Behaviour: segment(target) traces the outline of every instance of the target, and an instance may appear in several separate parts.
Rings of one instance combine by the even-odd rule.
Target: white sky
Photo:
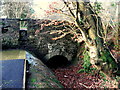
[[[35,11],[36,18],[44,18],[45,17],[45,13],[44,10],[47,10],[49,6],[50,3],[53,2],[58,2],[61,7],[63,5],[59,2],[58,1],[60,0],[7,0],[5,1],[10,1],[10,2],[14,1],[21,2],[26,2],[27,1],[28,2],[33,1],[33,8]],[[99,1],[102,2],[105,7],[109,7],[110,3],[109,5],[109,2],[114,1],[120,1],[120,0],[89,0],[93,2],[95,1]],[[75,0],[70,0],[73,1]],[[68,0],[66,0],[66,1],[67,1]],[[88,0],[86,0],[86,1],[87,1]],[[113,14],[113,13],[112,12],[112,14]]]
[[[57,0],[33,0],[31,1],[42,2],[48,2],[55,1],[59,1]],[[91,0],[89,1],[94,1],[107,2],[116,1],[120,1],[120,0]],[[31,0],[7,0],[5,1],[15,2],[13,1],[22,2],[29,2]],[[75,0],[69,0],[70,1],[77,1]],[[66,0],[64,0],[66,1],[68,1]],[[88,0],[84,0],[86,1]]]
[[[35,11],[36,16],[37,14],[37,18],[44,18],[45,17],[45,13],[44,10],[48,10],[49,6],[50,3],[53,2],[58,2],[60,0],[34,0],[33,3],[34,3],[33,8]]]
[[[35,13],[37,16],[37,18],[44,18],[45,14],[44,10],[47,10],[50,3],[53,2],[57,2],[60,0],[33,0],[34,3],[33,7],[35,11]],[[109,7],[110,3],[110,2],[115,1],[120,1],[120,0],[90,0],[91,2],[98,1],[102,2],[104,6],[105,7]],[[73,1],[75,0],[70,0]],[[59,3],[61,4],[60,1]],[[66,0],[66,1],[67,1],[68,0]],[[88,0],[86,0],[86,1],[87,1]],[[41,8],[42,8],[42,9],[41,10]]]

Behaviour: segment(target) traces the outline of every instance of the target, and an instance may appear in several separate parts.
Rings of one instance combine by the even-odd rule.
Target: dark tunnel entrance
[[[55,69],[61,67],[59,68],[63,68],[69,65],[70,63],[70,61],[67,61],[69,60],[65,57],[61,55],[58,55],[54,56],[47,61],[46,65],[50,68]]]

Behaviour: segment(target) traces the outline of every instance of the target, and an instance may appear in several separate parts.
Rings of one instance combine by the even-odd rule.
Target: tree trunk
[[[104,36],[103,31],[102,22],[99,16],[95,13],[90,4],[91,3],[85,2],[81,3],[79,5],[80,8],[79,8],[82,13],[82,16],[79,16],[84,20],[82,24],[81,23],[79,19],[77,17],[76,21],[77,25],[79,28],[81,32],[88,50],[89,52],[90,59],[90,63],[94,65],[95,67],[96,65],[98,69],[101,70],[106,73],[110,75],[113,73],[115,73],[118,69],[117,63],[110,53],[108,47],[107,49],[107,45],[105,48],[104,40]],[[87,26],[90,26],[89,29],[86,26],[86,24],[88,24]]]

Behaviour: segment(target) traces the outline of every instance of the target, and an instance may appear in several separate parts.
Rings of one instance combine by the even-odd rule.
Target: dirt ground
[[[83,61],[81,60],[82,61],[78,61],[80,62],[76,64],[78,65],[73,65],[66,68],[62,68],[54,69],[53,70],[58,79],[65,88],[78,88],[82,89],[89,88],[94,88],[99,89],[108,88],[112,89],[110,88],[119,88],[120,81],[116,81],[115,79],[112,79],[116,77],[109,78],[111,77],[104,75],[106,74],[100,73],[97,72],[99,71],[94,70],[89,73],[84,73],[86,72],[80,73],[77,72],[81,69],[83,69],[82,65]],[[111,52],[113,54],[114,58],[116,58],[119,62],[120,58],[120,50],[118,50],[112,49]],[[82,54],[81,56],[80,54],[80,58],[83,58]]]

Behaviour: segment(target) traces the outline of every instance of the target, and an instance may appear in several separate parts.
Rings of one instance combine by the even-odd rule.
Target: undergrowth
[[[91,65],[90,60],[89,52],[87,51],[85,51],[83,60],[84,62],[82,66],[83,66],[83,69],[81,69],[77,72],[80,73],[84,72],[89,73],[93,70],[96,70],[96,68],[91,68],[92,63]]]

